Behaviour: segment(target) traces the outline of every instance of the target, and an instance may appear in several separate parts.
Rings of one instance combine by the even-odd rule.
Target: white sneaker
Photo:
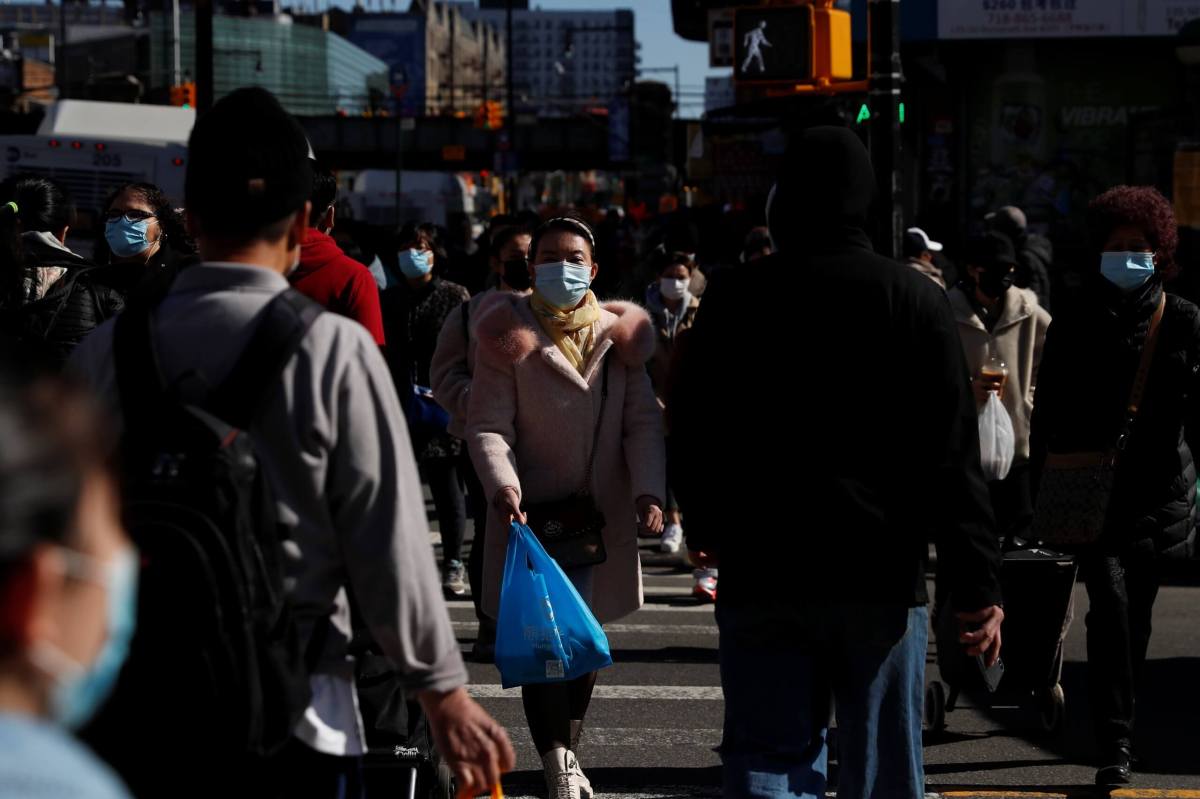
[[[683,529],[681,525],[677,523],[672,523],[667,525],[662,536],[660,544],[660,550],[665,553],[675,554],[679,552],[683,543]]]
[[[578,765],[573,753],[563,747],[558,747],[543,755],[544,772],[546,781],[548,799],[583,799],[576,770]]]
[[[590,782],[579,764],[577,756],[571,751],[570,756],[572,760],[573,770],[578,783],[581,799],[593,799],[594,793]]]

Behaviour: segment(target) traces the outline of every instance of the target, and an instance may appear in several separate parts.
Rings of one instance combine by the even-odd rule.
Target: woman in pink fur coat
[[[598,303],[589,287],[596,274],[594,235],[585,222],[561,217],[545,223],[533,237],[531,267],[535,290],[531,296],[499,295],[480,310],[477,332],[479,346],[468,416],[467,441],[486,496],[491,498],[485,554],[483,610],[495,618],[511,520],[525,521],[521,503],[561,500],[579,491],[585,482],[597,423],[599,427],[590,490],[607,522],[603,534],[608,559],[602,564],[565,571],[601,623],[613,621],[638,609],[643,601],[637,530],[658,534],[663,530],[662,497],[665,491],[665,457],[662,417],[646,368],[657,341],[647,312],[632,303]],[[522,692],[529,728],[543,762],[550,797],[589,799],[593,793],[574,754],[596,677],[594,673],[571,682],[523,687]],[[603,372],[608,368],[608,398],[602,403]]]

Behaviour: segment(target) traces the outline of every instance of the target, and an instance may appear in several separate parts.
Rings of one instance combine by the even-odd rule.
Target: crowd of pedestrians
[[[580,515],[596,528],[605,557],[558,564],[598,623],[615,622],[642,607],[641,538],[695,573],[694,598],[716,604],[725,713],[722,755],[726,797],[824,797],[829,777],[831,708],[836,721],[839,797],[923,797],[922,722],[931,601],[952,619],[953,646],[988,671],[1004,654],[1003,553],[1056,541],[1045,509],[1071,501],[1102,508],[1090,537],[1057,543],[1078,561],[1090,601],[1086,620],[1089,686],[1102,787],[1131,780],[1134,708],[1163,558],[1194,556],[1197,475],[1192,453],[1200,417],[1200,309],[1170,292],[1178,232],[1170,203],[1152,188],[1119,186],[1097,197],[1087,211],[1093,267],[1077,292],[1057,281],[1052,248],[1011,205],[979,218],[960,251],[910,227],[901,263],[875,252],[866,231],[877,182],[865,147],[848,128],[812,127],[792,140],[760,223],[738,231],[719,270],[689,226],[663,225],[637,261],[627,218],[611,208],[596,227],[578,213],[493,217],[481,238],[458,219],[451,234],[421,220],[367,238],[340,219],[337,176],[316,162],[300,125],[264,89],[240,89],[219,101],[193,128],[182,208],[151,184],[122,185],[105,201],[97,239],[86,259],[67,246],[75,212],[65,191],[47,178],[15,177],[0,186],[0,574],[3,614],[0,694],[0,793],[35,783],[58,797],[221,795],[367,797],[363,768],[380,710],[369,706],[355,657],[371,650],[389,663],[383,676],[429,724],[433,747],[467,792],[486,793],[515,762],[507,732],[473,701],[445,602],[470,594],[481,628],[471,657],[492,661],[510,526]],[[577,755],[598,673],[521,687],[525,717],[553,799],[590,799],[596,794]],[[1103,452],[1104,495],[1063,495],[1065,462]],[[217,606],[197,609],[202,626],[171,630],[198,586],[211,589]],[[431,492],[444,558],[435,564],[423,486]],[[980,437],[985,411],[1007,431],[1007,449]],[[927,595],[930,544],[937,550],[938,593]],[[247,614],[241,631],[223,636],[230,612]],[[787,565],[788,579],[764,574],[764,560]]]

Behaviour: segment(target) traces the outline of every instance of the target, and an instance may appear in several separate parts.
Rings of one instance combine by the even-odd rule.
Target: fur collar
[[[475,331],[480,347],[492,357],[514,363],[519,362],[538,350],[552,345],[534,317],[527,297],[499,293],[482,301]],[[628,367],[641,367],[653,356],[656,346],[655,332],[649,316],[645,310],[633,302],[601,302],[601,315],[596,346],[610,339],[617,354]]]

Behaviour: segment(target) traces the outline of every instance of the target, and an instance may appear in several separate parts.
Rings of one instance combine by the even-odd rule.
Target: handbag
[[[1033,537],[1049,545],[1070,548],[1095,544],[1105,530],[1110,500],[1120,459],[1127,446],[1144,394],[1165,308],[1165,293],[1151,320],[1132,388],[1123,425],[1114,445],[1105,451],[1059,453],[1047,453],[1037,499],[1033,527]]]
[[[608,395],[609,359],[605,358],[602,380],[600,417],[596,424],[585,478],[580,490],[564,499],[525,504],[527,525],[550,556],[564,569],[602,564],[608,558],[602,535],[606,521],[591,493],[591,481],[600,431]]]

